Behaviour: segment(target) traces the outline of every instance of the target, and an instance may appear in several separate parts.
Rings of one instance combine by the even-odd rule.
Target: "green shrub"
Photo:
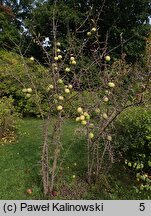
[[[19,116],[15,109],[13,105],[14,99],[13,101],[12,97],[6,98],[8,97],[3,97],[0,101],[0,139],[2,139],[4,137],[8,136],[9,133],[14,132],[17,128],[17,121],[19,117]]]
[[[136,174],[137,180],[139,181],[143,181],[143,185],[142,183],[140,187],[141,190],[145,188],[151,190],[151,182],[150,178],[151,172],[151,108],[136,107],[138,108],[134,108],[128,109],[120,115],[119,119],[116,121],[115,130],[116,153],[122,155],[125,160],[125,164],[133,170]],[[145,186],[144,184],[145,181]]]
[[[14,100],[14,105],[18,112],[23,114],[24,115],[40,115],[38,106],[37,105],[37,98],[36,98],[34,93],[35,93],[33,86],[31,82],[31,78],[35,86],[37,91],[40,92],[40,97],[42,101],[38,102],[41,104],[43,110],[45,111],[47,107],[47,102],[44,98],[47,86],[51,83],[51,80],[48,76],[46,80],[47,73],[47,69],[36,62],[26,58],[23,59],[22,57],[15,53],[2,50],[0,50],[0,81],[1,79],[0,86],[1,91],[0,93],[0,97],[7,96],[7,97],[11,96]],[[27,99],[22,91],[22,90],[26,88],[32,88],[33,92],[30,99]]]
[[[139,107],[135,108],[128,109],[120,115],[119,119],[116,122],[115,128],[116,128],[115,134],[116,148],[119,152],[120,151],[125,158],[133,162],[138,160],[140,161],[144,161],[144,162],[151,157],[150,153],[151,151],[151,108],[145,109],[147,108],[145,108]],[[148,167],[146,163],[146,168]]]

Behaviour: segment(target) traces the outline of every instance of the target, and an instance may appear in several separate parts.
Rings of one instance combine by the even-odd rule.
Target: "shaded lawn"
[[[39,199],[41,196],[41,190],[39,187],[40,182],[39,169],[39,165],[38,163],[40,159],[40,147],[42,140],[41,132],[42,124],[41,120],[33,119],[25,119],[22,121],[19,133],[19,138],[17,142],[9,144],[0,145],[0,174],[1,172],[0,179],[0,199],[29,199],[29,195],[25,192],[29,188],[33,188],[34,190],[32,198]]]

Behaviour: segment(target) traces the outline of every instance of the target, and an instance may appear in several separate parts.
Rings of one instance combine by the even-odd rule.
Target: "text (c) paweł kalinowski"
[[[20,208],[21,211],[29,211],[34,212],[34,211],[38,212],[49,211],[72,211],[70,212],[75,211],[87,212],[91,211],[98,212],[103,211],[103,203],[85,204],[72,204],[68,203],[60,204],[59,202],[57,203],[52,203],[52,205],[50,205],[50,203],[39,205],[41,204],[33,204],[33,205],[25,203],[21,203]]]

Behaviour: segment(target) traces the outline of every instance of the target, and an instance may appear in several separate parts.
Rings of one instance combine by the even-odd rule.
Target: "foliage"
[[[15,47],[15,43],[18,43],[19,39],[19,33],[17,27],[15,23],[15,15],[10,7],[6,7],[0,4],[0,36],[0,46],[4,48],[9,50]]]
[[[42,62],[44,62],[42,51],[40,47],[33,43],[34,34],[41,36],[41,41],[43,44],[47,36],[49,39],[49,46],[46,47],[49,51],[52,41],[53,35],[51,30],[53,21],[54,10],[55,8],[55,13],[58,29],[57,37],[66,47],[68,42],[67,38],[75,32],[77,39],[86,38],[87,30],[94,25],[98,26],[98,31],[100,47],[102,48],[106,42],[108,43],[107,52],[112,52],[112,56],[119,57],[122,52],[126,53],[128,61],[133,62],[137,60],[142,60],[145,49],[145,39],[150,31],[149,18],[151,11],[150,0],[117,1],[113,0],[95,1],[85,1],[81,0],[75,1],[66,1],[62,0],[57,2],[57,5],[54,4],[54,0],[45,1],[41,0],[37,1],[33,0],[19,1],[7,1],[3,0],[0,5],[0,27],[1,31],[0,38],[0,44],[7,49],[11,49],[21,42],[22,50],[28,56],[33,55]],[[84,51],[87,52],[87,56],[89,56],[89,51],[92,46],[91,42],[88,49]],[[77,44],[73,48],[72,53],[75,49],[79,49]],[[30,48],[27,50],[27,45]],[[34,33],[32,27],[34,26]],[[22,36],[20,39],[20,32]],[[84,22],[84,25],[80,24]]]
[[[151,13],[151,8],[150,1],[148,0],[126,0],[122,1],[114,0],[106,0],[105,3],[104,11],[101,16],[101,18],[99,22],[99,26],[102,27],[103,25],[103,32],[108,32],[109,36],[108,37],[109,47],[110,45],[111,49],[117,46],[117,49],[112,52],[115,53],[115,56],[118,56],[119,53],[122,52],[126,53],[127,57],[126,57],[128,61],[133,62],[137,60],[142,60],[143,54],[144,56],[145,46],[145,39],[150,31],[149,18],[149,17]],[[96,6],[98,2],[99,1],[95,1]],[[100,28],[100,33],[102,30],[102,28]],[[121,46],[118,45],[121,44]]]
[[[147,190],[151,189],[151,181],[150,177],[151,173],[151,153],[150,155],[151,149],[151,109],[150,107],[146,108],[141,107],[139,108],[135,108],[126,110],[124,113],[122,113],[118,121],[116,122],[115,127],[115,133],[116,151],[123,156],[125,160],[125,164],[133,170],[136,174],[137,180],[143,182],[140,186],[141,191],[142,190],[146,188]]]
[[[60,0],[55,6],[53,1],[48,1],[33,9],[31,14],[32,18],[32,23],[30,18],[26,23],[26,25],[33,38],[35,34],[41,36],[41,42],[45,40],[46,37],[48,37],[50,42],[49,45],[52,46],[52,42],[53,34],[48,30],[52,28],[52,22],[53,12],[55,8],[55,14],[58,28],[57,37],[62,43],[62,44],[67,45],[67,38],[75,32],[77,39],[86,38],[87,30],[91,28],[94,24],[98,27],[98,31],[100,47],[101,49],[107,41],[108,44],[106,48],[107,48],[107,53],[112,52],[112,56],[119,58],[122,52],[126,53],[126,59],[130,62],[134,62],[137,60],[142,60],[145,53],[145,43],[147,35],[150,31],[149,18],[151,11],[150,0],[120,1],[115,0],[95,1],[66,1]],[[89,51],[92,47],[93,44],[89,43],[88,49],[85,51],[89,56]],[[78,49],[78,45],[74,44],[72,52]],[[34,34],[33,33],[32,26],[35,26]],[[84,22],[82,21],[85,20],[83,25],[80,24]],[[40,49],[37,46],[36,50]],[[48,50],[51,47],[47,47]],[[41,57],[36,56],[40,59]],[[82,35],[78,33],[82,33]]]
[[[31,59],[25,59],[17,54],[13,52],[3,51],[5,50],[0,50],[0,80],[1,80],[0,84],[1,92],[0,91],[1,97],[6,96],[11,96],[14,100],[14,104],[17,110],[24,115],[28,114],[35,115],[39,115],[40,112],[37,105],[37,100],[41,97],[35,97],[35,95],[32,91],[31,97],[27,98],[25,93],[22,92],[23,89],[28,89],[29,87],[33,89],[34,89],[34,87],[30,81],[29,76],[31,76],[33,81],[35,85],[39,86],[38,88],[44,96],[41,96],[43,110],[45,111],[47,107],[46,104],[44,97],[46,87],[49,83],[49,78],[47,79],[47,83],[44,82],[44,78],[46,78],[46,69],[42,66],[35,62],[30,60]]]
[[[9,136],[9,134],[15,131],[16,131],[17,127],[17,122],[19,115],[16,111],[14,106],[13,105],[14,99],[13,101],[12,97],[6,98],[8,97],[3,97],[2,99],[1,97],[0,104],[0,139],[4,138],[5,137]]]

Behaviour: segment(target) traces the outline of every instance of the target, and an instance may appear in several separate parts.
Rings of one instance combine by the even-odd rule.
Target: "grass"
[[[59,168],[57,180],[55,188],[57,195],[54,199],[151,199],[151,196],[149,192],[136,193],[136,191],[133,187],[137,184],[133,175],[124,170],[124,167],[119,164],[115,164],[109,176],[101,176],[98,185],[88,185],[84,178],[86,170],[86,149],[85,140],[76,136],[75,140],[74,135],[76,126],[75,122],[69,120],[65,122],[63,127],[62,140],[63,144],[62,157],[59,164]],[[18,139],[16,142],[7,144],[0,144],[0,194],[0,199],[15,199],[19,200],[22,199],[26,200],[31,199],[44,199],[42,189],[40,171],[41,146],[42,142],[42,121],[37,119],[24,119],[21,124]],[[32,188],[33,192],[31,195],[27,194],[27,188]],[[76,178],[72,178],[75,174]]]
[[[27,188],[33,188],[34,192],[31,198],[36,199],[40,199],[42,195],[40,187],[39,188],[40,182],[39,170],[40,150],[40,146],[42,141],[41,130],[42,126],[40,120],[31,119],[33,120],[26,119],[22,123],[20,130],[19,140],[15,143],[0,145],[0,173],[1,171],[0,180],[0,188],[1,186],[0,195],[0,199],[29,199],[29,198],[26,192]]]

